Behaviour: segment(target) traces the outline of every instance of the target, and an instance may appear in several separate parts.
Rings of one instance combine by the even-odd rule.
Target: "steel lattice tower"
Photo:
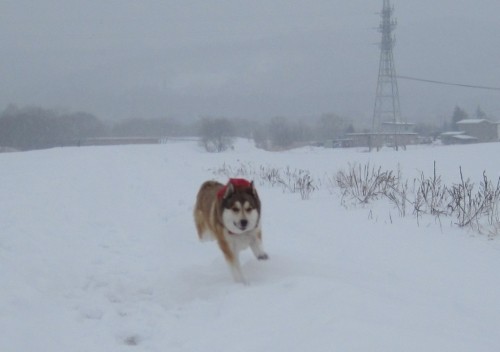
[[[398,22],[393,18],[394,8],[390,3],[390,0],[384,0],[381,15],[381,21],[379,29],[382,35],[382,39],[380,45],[380,57],[378,78],[372,126],[372,134],[379,137],[375,138],[377,149],[386,138],[381,134],[391,135],[396,149],[398,148],[398,141],[399,127],[402,122],[401,117],[398,86],[393,54],[393,48],[395,44],[395,39],[393,32]],[[389,128],[382,128],[382,124],[389,126]]]

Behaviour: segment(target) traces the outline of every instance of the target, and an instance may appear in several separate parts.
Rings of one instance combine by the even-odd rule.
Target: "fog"
[[[371,121],[378,69],[380,35],[376,30],[383,1],[296,1],[292,0],[254,1],[221,1],[209,0],[187,1],[84,0],[76,1],[50,0],[39,1],[3,0],[0,5],[0,41],[3,45],[0,63],[0,110],[10,104],[39,106],[89,112],[103,119],[154,118],[167,116],[178,119],[190,119],[206,116],[269,118],[276,116],[305,117],[333,113],[357,120]],[[500,3],[496,0],[467,1],[393,0],[397,22],[394,56],[398,74],[420,78],[475,85],[500,87],[500,22],[498,18]],[[448,120],[456,104],[472,112],[479,106],[494,121],[500,116],[500,92],[438,85],[399,79],[402,115],[411,122]]]

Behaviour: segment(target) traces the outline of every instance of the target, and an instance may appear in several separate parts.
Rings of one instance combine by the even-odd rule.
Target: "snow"
[[[240,139],[232,152],[205,154],[193,141],[173,142],[161,145],[65,148],[19,153],[0,154],[0,281],[0,352],[27,351],[255,351],[264,350],[277,351],[498,351],[500,344],[500,282],[498,278],[500,260],[498,240],[471,233],[445,222],[440,224],[430,218],[418,222],[410,216],[402,218],[388,204],[343,208],[336,193],[323,186],[307,200],[268,185],[257,186],[263,203],[263,240],[271,260],[260,263],[247,251],[242,253],[242,269],[250,285],[235,284],[215,243],[199,243],[192,219],[192,209],[198,187],[207,179],[226,180],[212,171],[222,165],[265,165],[303,169],[324,180],[353,163],[380,165],[385,169],[400,170],[408,179],[424,173],[432,175],[435,160],[438,172],[446,183],[459,181],[459,166],[470,179],[480,181],[484,169],[491,179],[500,176],[497,144],[434,147],[424,146],[397,152],[389,149],[375,153],[353,150],[307,148],[275,153],[255,149],[251,143]]]
[[[491,123],[489,120],[485,119],[465,119],[457,122],[457,124],[478,124],[486,122]]]
[[[463,134],[461,134],[453,136],[453,138],[461,140],[476,140],[479,138]]]

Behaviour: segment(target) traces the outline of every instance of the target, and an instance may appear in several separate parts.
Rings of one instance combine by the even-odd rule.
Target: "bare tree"
[[[203,118],[201,122],[200,131],[200,144],[209,152],[221,152],[227,150],[233,146],[234,127],[232,122],[225,118]]]
[[[56,111],[37,107],[29,107],[21,108],[11,105],[0,114],[0,146],[13,148],[21,150],[26,150],[46,148],[68,145],[75,145],[83,138],[100,136],[104,133],[105,127],[97,118],[92,115],[85,113],[62,114]]]
[[[453,113],[452,118],[451,126],[452,130],[457,131],[458,129],[457,122],[468,118],[468,115],[466,111],[457,106],[456,106]]]
[[[325,114],[321,116],[316,126],[317,130],[317,137],[322,140],[329,140],[339,138],[343,136],[347,128],[346,123],[344,119],[335,114],[331,113],[329,114]]]

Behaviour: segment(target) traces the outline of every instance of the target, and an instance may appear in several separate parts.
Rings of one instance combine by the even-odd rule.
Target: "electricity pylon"
[[[390,0],[384,0],[381,15],[381,22],[379,26],[379,30],[383,36],[380,45],[380,57],[378,79],[372,125],[372,142],[378,149],[385,140],[386,142],[386,136],[392,135],[394,147],[398,150],[400,128],[402,123],[400,109],[399,94],[396,71],[394,63],[393,50],[395,43],[395,38],[393,33],[398,22],[393,18],[394,8],[390,3]],[[382,130],[383,123],[391,128]]]

